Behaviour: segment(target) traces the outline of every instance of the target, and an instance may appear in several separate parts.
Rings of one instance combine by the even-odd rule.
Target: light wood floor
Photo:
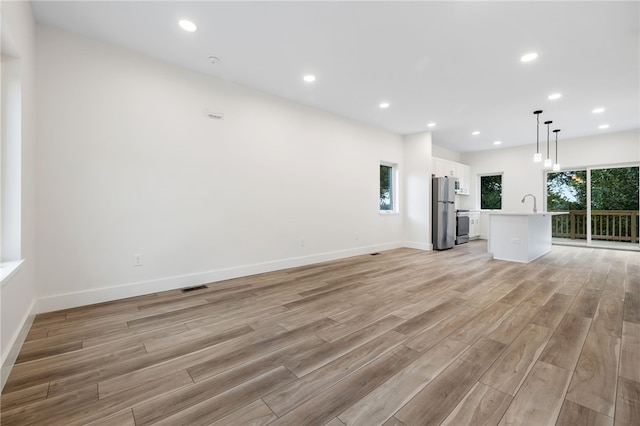
[[[172,291],[97,305],[38,315],[2,394],[2,425],[48,424],[73,425],[200,425],[435,425],[518,424],[537,425],[640,425],[640,253],[557,246],[548,255],[528,265],[492,260],[481,240],[442,253],[402,249],[212,284],[206,289],[186,293]]]

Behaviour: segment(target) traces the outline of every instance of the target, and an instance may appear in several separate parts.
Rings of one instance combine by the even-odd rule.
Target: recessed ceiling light
[[[605,109],[601,107],[597,108],[596,108],[592,110],[592,113],[599,114],[597,113],[601,113],[605,111]]]
[[[195,32],[197,29],[197,27],[192,21],[184,19],[179,21],[179,26],[184,30],[188,32]]]
[[[561,93],[553,93],[555,94],[550,94],[548,97],[549,100],[554,100],[558,99],[562,97]]]
[[[598,127],[600,129],[606,129],[610,127],[610,125],[608,124],[603,124]]]
[[[476,136],[480,134],[480,131],[473,131],[472,134],[474,136]]]
[[[521,62],[529,62],[535,60],[538,56],[538,54],[534,52],[533,52],[525,54],[520,58]]]
[[[313,75],[305,75],[303,78],[304,81],[307,82],[314,82],[316,79],[317,78]]]
[[[385,109],[389,107],[391,105],[387,102],[383,102],[379,104],[379,107],[383,109]]]
[[[435,127],[436,125],[436,123],[435,122],[431,122],[427,124],[427,127]]]
[[[499,141],[494,141],[493,144],[496,145],[501,145],[502,142],[498,140]]]

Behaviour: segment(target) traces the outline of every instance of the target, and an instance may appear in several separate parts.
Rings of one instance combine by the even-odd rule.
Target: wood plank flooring
[[[400,426],[421,425],[639,425],[640,417],[640,253],[554,245],[551,253],[527,265],[493,260],[480,240],[441,253],[401,249],[220,282],[192,292],[173,291],[38,315],[1,395],[1,425],[330,425]]]

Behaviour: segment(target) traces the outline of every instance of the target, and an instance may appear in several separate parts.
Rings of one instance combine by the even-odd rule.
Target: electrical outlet
[[[355,234],[354,237],[355,235],[355,240],[359,240],[359,236],[356,232]]]
[[[520,244],[520,238],[512,238],[511,243],[514,244]]]
[[[305,245],[305,243],[304,238],[301,238],[300,241],[300,246],[304,247]]]
[[[133,266],[143,266],[143,255],[141,254],[134,254],[133,259]]]

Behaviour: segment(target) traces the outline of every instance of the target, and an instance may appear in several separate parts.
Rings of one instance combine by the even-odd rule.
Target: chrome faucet
[[[521,201],[524,204],[527,197],[529,196],[533,198],[533,213],[537,213],[537,209],[536,198],[533,194],[526,194]]]

